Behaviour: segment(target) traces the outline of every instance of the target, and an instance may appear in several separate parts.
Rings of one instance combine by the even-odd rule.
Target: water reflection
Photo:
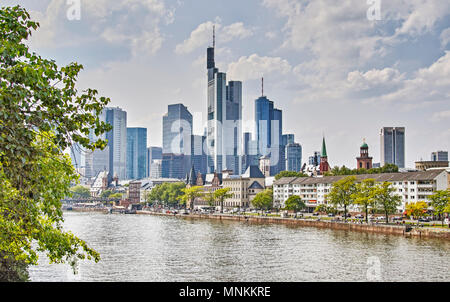
[[[102,258],[99,263],[85,262],[80,263],[79,275],[74,276],[67,265],[46,265],[45,257],[40,260],[41,266],[31,268],[30,274],[32,281],[238,281],[365,281],[368,268],[367,259],[376,256],[381,262],[381,281],[449,281],[450,243],[446,241],[345,231],[266,224],[261,225],[226,221],[200,220],[189,220],[167,217],[136,215],[117,215],[67,212],[65,216],[65,228],[72,231],[85,240],[100,253]]]

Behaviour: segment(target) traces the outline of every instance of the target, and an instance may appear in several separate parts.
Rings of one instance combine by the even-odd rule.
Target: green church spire
[[[326,146],[325,142],[325,138],[323,137],[322,149],[321,156],[322,157],[327,157]]]

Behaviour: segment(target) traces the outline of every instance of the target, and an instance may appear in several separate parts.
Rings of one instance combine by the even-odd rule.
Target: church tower
[[[326,149],[325,138],[323,137],[322,149],[321,153],[320,164],[319,170],[320,168],[320,174],[324,174],[322,173],[327,172],[331,169],[330,168],[327,158],[327,153]]]
[[[368,145],[366,143],[364,139],[363,142],[363,143],[360,148],[360,157],[358,157],[356,158],[357,162],[357,169],[371,169],[372,167],[372,157],[369,157],[368,149]]]

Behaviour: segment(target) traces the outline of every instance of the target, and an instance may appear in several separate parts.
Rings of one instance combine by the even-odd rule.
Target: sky
[[[128,112],[128,127],[148,127],[148,146],[162,146],[162,118],[169,104],[182,103],[194,114],[194,134],[203,134],[206,111],[206,48],[212,45],[212,26],[216,28],[216,66],[227,75],[227,80],[243,81],[243,119],[245,130],[252,130],[255,99],[261,95],[261,77],[264,76],[264,93],[283,113],[283,133],[294,133],[296,141],[303,146],[303,163],[315,152],[321,149],[322,135],[326,140],[329,165],[355,168],[360,145],[365,138],[374,162],[380,162],[380,128],[385,127],[406,127],[406,167],[413,167],[416,160],[430,160],[431,151],[450,150],[450,1],[446,0],[368,0],[337,1],[333,0],[198,0],[192,1],[170,0],[34,0],[20,1],[0,0],[2,6],[19,4],[27,9],[40,26],[28,43],[32,50],[47,58],[53,59],[61,66],[76,61],[85,67],[78,80],[79,89],[93,88],[112,100],[109,106],[118,106]]]

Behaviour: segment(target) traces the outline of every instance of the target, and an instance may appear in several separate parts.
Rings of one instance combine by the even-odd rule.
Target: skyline
[[[31,11],[31,17],[41,23],[41,28],[33,34],[31,45],[33,50],[61,64],[77,61],[86,67],[79,80],[81,87],[97,87],[100,94],[111,98],[110,107],[119,106],[128,112],[128,127],[148,127],[148,146],[162,146],[162,115],[166,113],[168,104],[183,103],[194,116],[194,134],[203,134],[203,127],[198,126],[199,113],[206,118],[205,48],[212,44],[212,25],[216,23],[216,65],[228,75],[227,80],[242,81],[243,130],[248,131],[245,120],[254,121],[253,105],[260,94],[260,77],[265,77],[265,93],[284,113],[283,133],[295,133],[296,141],[303,146],[303,163],[320,147],[323,132],[326,138],[330,165],[353,167],[364,137],[375,162],[380,162],[380,143],[379,132],[382,127],[406,127],[406,167],[414,167],[414,160],[428,159],[433,151],[450,149],[449,109],[450,85],[450,4],[443,0],[425,4],[418,1],[382,3],[380,21],[370,21],[365,17],[368,6],[364,1],[350,1],[344,4],[337,4],[327,1],[250,1],[243,3],[232,1],[225,3],[207,1],[185,4],[180,1],[159,1],[135,2],[135,6],[126,6],[126,1],[117,1],[113,4],[102,1],[81,2],[81,21],[67,21],[65,1],[6,1],[5,5],[20,4]]]

